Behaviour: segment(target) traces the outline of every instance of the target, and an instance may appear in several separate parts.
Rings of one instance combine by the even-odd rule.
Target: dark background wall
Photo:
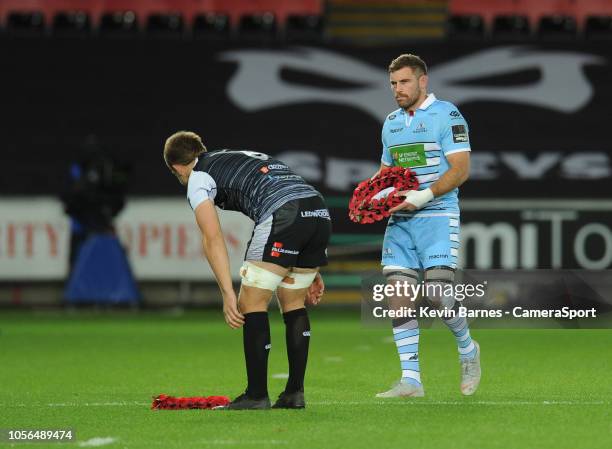
[[[442,99],[456,102],[470,124],[474,162],[472,179],[462,190],[462,198],[499,197],[609,197],[611,144],[609,136],[612,96],[609,45],[576,43],[520,46],[439,43],[365,49],[334,47],[329,48],[280,46],[260,48],[234,44],[214,44],[191,41],[133,40],[7,39],[0,42],[2,76],[0,118],[2,137],[0,191],[4,194],[53,194],[58,191],[70,160],[78,156],[87,145],[99,145],[133,165],[130,192],[140,195],[169,195],[182,193],[162,163],[161,151],[165,137],[182,128],[200,132],[209,148],[246,148],[285,156],[327,195],[350,194],[350,185],[332,174],[336,159],[377,162],[380,156],[380,128],[386,114],[395,108],[387,84],[386,66],[393,57],[408,51],[421,55],[430,65],[432,90]],[[353,168],[345,163],[343,170],[352,170],[356,184],[370,167],[358,164]],[[291,99],[299,92],[302,97],[266,105],[283,88]],[[260,75],[238,79],[238,71],[255,67]],[[273,77],[279,82],[271,87],[264,78]],[[278,70],[270,70],[271,60],[277,61]],[[310,154],[296,159],[295,151]]]

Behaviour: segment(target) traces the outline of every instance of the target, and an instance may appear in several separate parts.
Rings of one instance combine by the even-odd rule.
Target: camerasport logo
[[[281,242],[274,242],[272,246],[271,252],[271,256],[274,257],[279,257],[282,255],[280,254],[285,254],[298,255],[300,251],[294,250],[292,250],[283,248],[283,243]]]

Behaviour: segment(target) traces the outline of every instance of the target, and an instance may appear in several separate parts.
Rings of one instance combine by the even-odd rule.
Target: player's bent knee
[[[452,309],[455,304],[455,297],[451,294],[447,294],[448,286],[453,284],[454,280],[455,271],[453,268],[446,266],[439,266],[430,268],[425,271],[425,287],[428,300],[437,308]]]
[[[287,274],[279,285],[280,287],[293,290],[305,289],[309,287],[313,282],[316,276],[317,272],[308,272],[304,273],[300,272],[294,272],[292,271]]]
[[[240,273],[243,285],[267,290],[275,291],[283,280],[283,277],[267,270],[245,260],[240,270]]]

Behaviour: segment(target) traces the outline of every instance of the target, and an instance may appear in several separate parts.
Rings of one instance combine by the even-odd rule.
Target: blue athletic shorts
[[[459,237],[459,216],[451,216],[399,217],[393,216],[389,219],[384,238],[381,265],[417,269],[426,269],[436,266],[448,266],[454,269],[457,267],[457,256],[460,244]]]

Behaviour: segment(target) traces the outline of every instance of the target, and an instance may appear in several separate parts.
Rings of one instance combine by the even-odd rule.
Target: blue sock
[[[407,319],[396,319],[392,321],[394,338],[400,359],[402,371],[402,375],[401,382],[421,386],[418,352],[419,334],[418,322],[414,319]]]
[[[459,355],[461,360],[471,359],[475,357],[476,353],[476,348],[471,338],[466,318],[457,316],[447,320],[442,320],[452,332],[457,342]]]

